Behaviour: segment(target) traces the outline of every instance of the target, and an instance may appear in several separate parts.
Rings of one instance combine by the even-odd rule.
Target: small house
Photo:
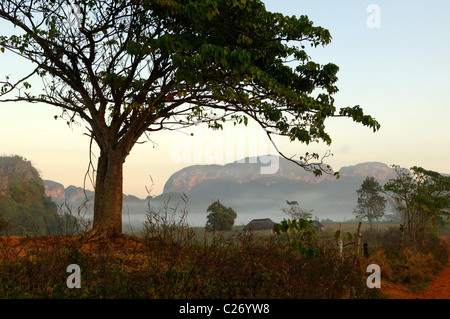
[[[265,234],[270,235],[274,233],[274,227],[276,223],[274,222],[269,218],[265,218],[263,219],[254,219],[246,225],[243,229],[245,233],[261,234]]]
[[[324,230],[325,226],[317,220],[314,220],[313,223],[313,225],[316,231],[319,232]]]

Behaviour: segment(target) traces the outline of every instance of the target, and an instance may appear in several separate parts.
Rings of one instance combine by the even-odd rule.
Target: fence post
[[[355,248],[357,256],[359,254],[360,240],[362,236],[361,233],[361,223],[360,221],[358,226],[357,233],[356,247]]]
[[[358,227],[357,232],[357,236],[356,240],[354,244],[354,248],[355,254],[354,258],[355,266],[358,260],[359,250],[360,244],[360,240],[362,236],[361,233],[361,223],[360,221]]]
[[[339,227],[339,236],[338,243],[339,249],[339,253],[341,261],[342,263],[343,259],[343,248],[342,231],[342,224],[340,224]]]

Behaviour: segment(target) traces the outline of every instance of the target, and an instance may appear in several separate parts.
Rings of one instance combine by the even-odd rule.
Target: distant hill
[[[166,183],[163,192],[189,192],[199,185],[209,181],[226,181],[238,185],[243,185],[257,181],[261,184],[268,186],[289,181],[301,182],[309,184],[316,184],[326,181],[333,181],[337,179],[333,176],[324,174],[322,176],[316,177],[294,163],[278,156],[264,156],[256,158],[248,158],[221,166],[222,165],[195,165],[184,168],[172,175]],[[395,175],[393,169],[384,163],[374,162],[369,162],[341,168],[340,173],[340,177],[361,177],[372,176],[379,180],[386,180]],[[276,173],[272,174],[261,174],[264,168],[269,166],[269,163],[278,163],[278,169]]]
[[[131,195],[124,195],[123,208],[123,219],[124,229],[131,227],[136,230],[140,230],[150,211],[163,212],[172,215],[174,211],[181,212],[185,206],[188,213],[188,222],[194,226],[204,226],[206,222],[206,209],[213,202],[218,200],[228,207],[232,207],[237,213],[236,225],[245,224],[255,218],[270,218],[277,222],[287,217],[281,210],[286,204],[286,200],[297,200],[304,209],[313,210],[312,214],[320,219],[344,220],[354,218],[352,212],[357,200],[356,191],[367,176],[374,176],[382,185],[395,176],[394,170],[385,163],[375,162],[368,162],[340,168],[340,179],[327,174],[317,177],[295,164],[278,156],[263,156],[244,159],[223,165],[192,165],[175,172],[165,183],[163,194],[152,198],[141,199]],[[50,181],[44,181],[47,195],[60,205],[65,202],[75,211],[82,203],[92,217],[94,192],[70,185],[66,188],[61,184]],[[270,164],[278,163],[278,170],[273,174],[261,174]],[[392,213],[389,205],[385,213]]]
[[[72,204],[80,204],[87,199],[92,199],[94,195],[94,192],[89,190],[85,190],[82,188],[71,185],[66,188],[61,184],[54,181],[48,180],[43,181],[45,188],[46,195],[51,197],[55,202],[61,205],[65,202]]]
[[[38,172],[29,161],[19,156],[10,156],[8,157],[0,157],[0,232],[9,235],[23,235],[25,231],[30,235],[55,234],[59,233],[59,226],[63,221],[62,217],[57,214],[57,206],[46,196],[43,182]]]
[[[164,187],[164,192],[184,192],[190,199],[200,203],[205,207],[218,199],[224,204],[233,208],[238,214],[237,222],[245,223],[254,218],[262,218],[269,217],[276,221],[286,217],[280,208],[286,207],[285,200],[297,200],[304,209],[313,209],[313,216],[338,220],[353,218],[352,213],[353,209],[356,205],[356,191],[367,176],[374,176],[382,185],[395,175],[394,170],[386,164],[377,162],[362,163],[352,166],[340,168],[340,178],[325,174],[318,177],[284,158],[266,156],[259,158],[249,158],[224,165],[198,165],[186,167],[175,173],[170,177]],[[261,169],[267,166],[271,159],[280,164],[277,172],[273,174],[261,174]]]
[[[129,232],[130,230],[137,231],[142,230],[144,221],[147,221],[150,211],[155,212],[167,213],[168,217],[173,217],[174,212],[180,212],[184,209],[191,211],[199,211],[199,205],[193,201],[185,203],[183,194],[175,192],[172,193],[168,192],[155,197],[149,197],[142,199],[132,195],[123,195],[123,230]],[[50,197],[57,205],[61,209],[75,216],[80,217],[87,221],[92,220],[93,216],[94,198],[94,192],[90,190],[86,190],[81,187],[71,185],[67,187],[57,182],[49,180],[44,180],[45,189],[46,195]]]

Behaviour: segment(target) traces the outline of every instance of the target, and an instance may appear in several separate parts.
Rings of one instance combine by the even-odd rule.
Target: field
[[[324,225],[325,227],[324,232],[334,232],[338,230],[341,225],[343,231],[356,231],[358,227],[358,223],[354,223],[344,222],[342,223],[337,222],[333,223],[325,223]],[[399,227],[399,223],[377,223],[379,224],[374,223],[372,227],[376,230],[381,231],[383,231],[387,230],[392,227]],[[370,229],[370,227],[369,223],[362,223],[361,226],[361,231],[364,232]]]
[[[314,254],[307,254],[283,236],[257,236],[244,234],[241,227],[235,227],[232,231],[213,234],[200,227],[193,228],[180,224],[156,224],[138,237],[126,235],[107,240],[93,236],[0,237],[0,298],[105,298],[198,299],[233,298],[246,299],[262,298],[281,299],[357,299],[390,298],[396,289],[386,290],[386,287],[400,287],[415,291],[423,291],[445,266],[448,260],[448,245],[436,238],[425,249],[419,250],[412,247],[399,248],[395,231],[398,227],[394,224],[380,224],[377,230],[370,231],[364,223],[362,242],[369,242],[370,256],[364,256],[361,251],[355,256],[352,243],[345,241],[343,256],[338,254],[334,238],[335,231],[339,228],[339,224],[327,224],[324,231],[317,234],[316,241],[310,245],[314,248]],[[366,283],[367,277],[366,268],[371,262],[381,266],[382,289],[369,289]],[[78,265],[81,270],[81,283],[78,289],[70,288],[67,283],[68,276],[67,265]],[[358,224],[343,224],[343,233],[355,233]]]

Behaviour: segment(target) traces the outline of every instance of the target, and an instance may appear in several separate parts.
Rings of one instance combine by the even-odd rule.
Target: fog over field
[[[287,207],[286,200],[299,202],[301,207],[312,212],[313,217],[343,221],[354,218],[352,212],[356,204],[357,196],[356,191],[367,176],[374,176],[382,185],[395,175],[393,169],[386,164],[377,162],[361,163],[353,166],[343,167],[340,171],[340,178],[327,174],[317,177],[295,164],[280,157],[267,157],[263,158],[247,158],[224,165],[193,165],[182,169],[172,175],[165,184],[164,191],[161,195],[142,199],[131,195],[124,195],[123,210],[123,224],[125,229],[131,227],[135,230],[139,230],[147,219],[150,211],[159,213],[172,219],[179,220],[183,213],[187,213],[186,220],[190,226],[204,226],[206,222],[207,207],[218,199],[223,205],[233,208],[237,214],[235,225],[243,225],[255,218],[270,218],[277,223],[288,216],[282,212],[282,208]],[[67,187],[51,181],[44,181],[48,195],[61,205],[65,201],[74,214],[86,199],[86,195],[89,200],[85,203],[86,217],[92,216],[93,202],[93,192],[77,187]],[[270,159],[278,162],[278,171],[273,174],[261,174],[261,168],[268,165]],[[385,214],[393,214],[392,207],[388,203]]]

